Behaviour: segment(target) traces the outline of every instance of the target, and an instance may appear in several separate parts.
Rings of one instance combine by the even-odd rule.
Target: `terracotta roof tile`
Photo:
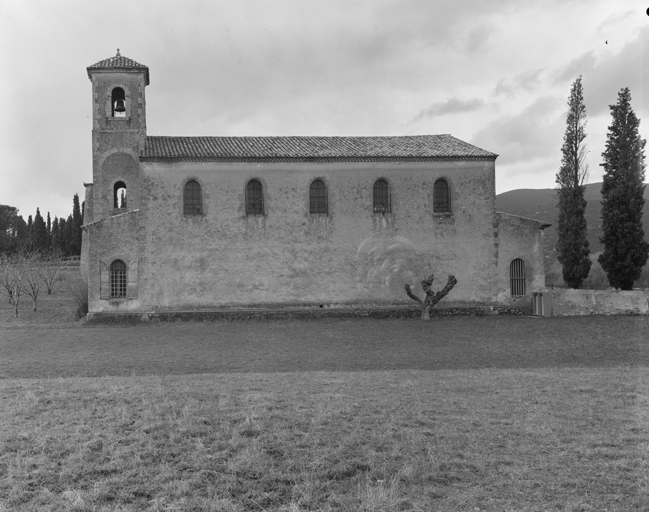
[[[100,61],[86,68],[90,79],[91,77],[91,71],[102,69],[140,69],[145,71],[145,81],[146,85],[149,85],[149,69],[147,66],[140,64],[133,60],[123,56],[120,53],[118,48],[116,56]]]
[[[452,159],[493,160],[498,156],[446,134],[441,135],[374,137],[181,137],[147,136],[142,160],[207,160],[218,161],[255,160],[273,161],[348,160],[399,160],[403,159],[442,160]]]

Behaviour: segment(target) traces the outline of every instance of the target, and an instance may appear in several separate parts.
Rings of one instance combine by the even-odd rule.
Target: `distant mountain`
[[[550,223],[551,227],[545,229],[545,249],[546,257],[552,256],[556,253],[557,233],[556,229],[557,225],[558,209],[555,189],[519,189],[496,195],[496,210],[502,212],[530,218]],[[601,252],[603,248],[598,239],[602,236],[600,219],[601,203],[601,191],[602,183],[586,184],[585,198],[587,202],[586,215],[587,227],[591,253]],[[649,241],[649,189],[645,188],[644,196],[646,200],[643,217],[643,225],[645,232],[645,239]]]

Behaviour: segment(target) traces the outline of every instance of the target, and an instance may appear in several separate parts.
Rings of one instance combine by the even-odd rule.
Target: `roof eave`
[[[441,161],[495,161],[498,155],[490,156],[442,156],[384,157],[370,156],[366,157],[352,156],[320,157],[316,156],[308,157],[278,156],[280,157],[250,156],[243,157],[238,156],[163,156],[139,155],[139,161],[157,161],[180,162],[184,161],[199,162],[242,162],[246,163],[269,162],[275,162],[279,163],[286,162],[304,163],[315,162],[418,162]]]
[[[122,67],[106,68],[98,68],[88,67],[87,70],[88,77],[92,82],[92,73],[109,73],[117,71],[121,72],[130,73],[143,73],[145,76],[145,86],[149,86],[150,82],[149,69],[145,67],[146,68],[126,68]]]

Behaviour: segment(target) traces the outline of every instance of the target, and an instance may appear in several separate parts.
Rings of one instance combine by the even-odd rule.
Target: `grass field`
[[[159,324],[122,327],[86,326],[76,323],[63,294],[54,294],[37,313],[21,312],[18,321],[0,313],[0,510],[134,511],[138,510],[285,511],[325,510],[359,511],[614,511],[649,510],[649,319],[642,317],[602,317],[538,319],[507,317],[437,319],[431,322],[351,320],[339,321]]]

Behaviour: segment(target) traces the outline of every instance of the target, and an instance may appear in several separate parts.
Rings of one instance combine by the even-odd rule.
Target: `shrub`
[[[88,312],[88,284],[86,279],[82,275],[80,271],[74,271],[67,274],[65,280],[66,286],[77,306],[77,318],[83,318]]]
[[[591,270],[587,278],[583,282],[582,289],[608,289],[610,286],[608,279],[598,260],[600,253],[590,255],[592,262]]]
[[[548,287],[565,288],[567,286],[563,279],[562,274],[563,274],[562,265],[555,256],[550,259],[546,259],[545,268],[545,286]]]
[[[582,283],[580,289],[610,289],[611,287],[604,271],[598,261],[598,257],[600,253],[590,254],[592,265],[588,276]],[[546,287],[564,288],[568,287],[562,278],[562,269],[561,265],[555,257],[546,261],[545,283]],[[649,265],[645,265],[639,278],[636,282],[634,288],[639,289],[649,289]]]

